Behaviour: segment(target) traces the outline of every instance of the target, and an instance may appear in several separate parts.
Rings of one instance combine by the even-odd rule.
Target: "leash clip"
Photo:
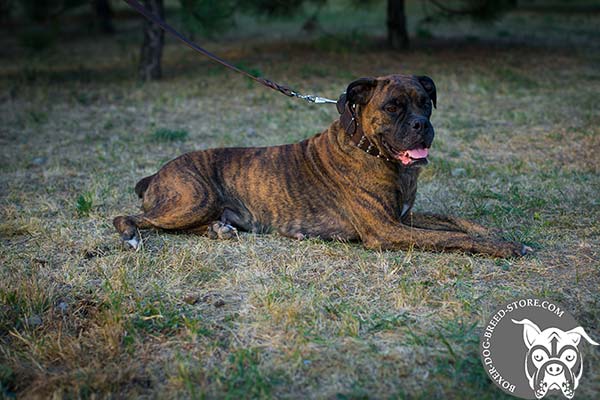
[[[303,99],[309,102],[311,102],[317,104],[333,103],[337,103],[337,101],[335,100],[313,95],[301,95],[300,93],[294,92],[293,91],[293,96],[299,98]]]

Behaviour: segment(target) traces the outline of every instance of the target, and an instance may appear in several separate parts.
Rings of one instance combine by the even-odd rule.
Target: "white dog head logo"
[[[600,345],[590,338],[581,326],[565,332],[557,328],[549,328],[542,331],[536,324],[526,318],[520,321],[512,320],[513,323],[523,325],[523,338],[528,350],[525,361],[525,371],[529,381],[529,385],[534,392],[537,399],[541,399],[551,390],[560,390],[566,398],[572,399],[582,374],[582,358],[577,347],[582,337],[593,345]]]

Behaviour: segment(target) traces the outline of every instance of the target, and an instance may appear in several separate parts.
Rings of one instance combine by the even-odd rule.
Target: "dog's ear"
[[[345,101],[351,104],[359,104],[364,105],[369,101],[373,94],[374,90],[377,85],[377,79],[370,77],[368,78],[361,78],[352,82],[348,86],[346,90],[345,97]]]
[[[580,326],[564,333],[568,336],[568,338],[572,340],[575,346],[578,346],[579,343],[581,338],[582,337],[588,341],[590,343],[594,345],[600,345],[600,344],[591,339],[581,326]]]
[[[339,114],[343,114],[345,110],[345,107],[347,102],[347,98],[346,93],[342,93],[337,101],[336,105],[337,111],[338,109]]]
[[[517,321],[513,319],[512,320],[513,323],[523,325],[524,330],[523,331],[523,338],[526,345],[529,350],[531,348],[536,338],[541,332],[541,331],[537,325],[528,319],[524,319],[520,321]]]
[[[432,101],[434,107],[437,108],[437,103],[436,105],[437,99],[437,94],[435,85],[433,81],[430,77],[426,76],[417,76],[416,78],[428,94],[430,98]]]

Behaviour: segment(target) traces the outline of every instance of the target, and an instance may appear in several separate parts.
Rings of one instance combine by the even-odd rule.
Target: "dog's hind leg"
[[[112,222],[125,243],[136,249],[138,248],[140,241],[138,229],[156,228],[177,231],[202,230],[206,232],[209,224],[217,219],[221,211],[217,191],[206,178],[194,171],[183,168],[177,168],[177,164],[173,164],[152,177],[142,180],[143,184],[137,184],[143,197],[142,208],[144,212],[138,215],[130,216],[118,216]]]
[[[138,248],[141,241],[137,230],[153,228],[178,231],[189,231],[195,233],[207,234],[211,237],[212,227],[210,221],[214,220],[213,213],[208,210],[198,209],[196,203],[187,207],[176,204],[168,204],[161,205],[141,214],[132,216],[119,216],[113,219],[113,224],[124,242],[134,249]],[[226,236],[224,231],[217,234],[219,238]]]

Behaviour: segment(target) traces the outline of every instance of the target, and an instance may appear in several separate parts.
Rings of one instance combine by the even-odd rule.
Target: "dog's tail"
[[[143,196],[153,178],[154,178],[155,174],[152,175],[144,178],[143,177],[140,181],[139,180],[135,186],[134,190],[136,194],[137,194],[139,198],[143,198]]]

